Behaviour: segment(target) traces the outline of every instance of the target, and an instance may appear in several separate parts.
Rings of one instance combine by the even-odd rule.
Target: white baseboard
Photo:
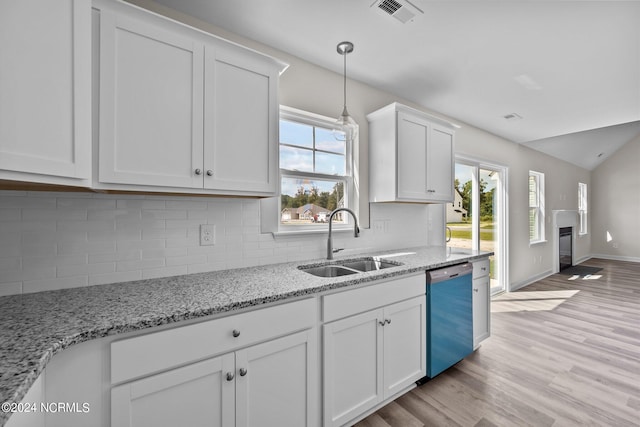
[[[509,287],[509,292],[515,291],[521,288],[533,283],[537,281],[546,278],[554,273],[550,270],[544,272],[537,275],[531,277],[523,281],[511,283]]]
[[[636,262],[640,263],[640,257],[635,257],[623,256],[604,254],[593,254],[592,253],[591,258],[599,258],[611,260],[623,261],[632,262]]]

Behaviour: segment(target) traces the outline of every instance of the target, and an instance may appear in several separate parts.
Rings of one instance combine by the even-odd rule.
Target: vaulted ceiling
[[[335,50],[337,42],[348,40],[355,44],[355,50],[349,57],[349,76],[518,143],[524,144],[591,170],[620,147],[640,133],[640,1],[475,1],[383,0],[384,6],[400,7],[393,16],[378,7],[381,0],[241,0],[229,1],[207,0],[156,0],[164,5],[340,73],[342,63]],[[406,13],[416,14],[412,19],[402,22]],[[515,113],[516,118],[504,118]]]

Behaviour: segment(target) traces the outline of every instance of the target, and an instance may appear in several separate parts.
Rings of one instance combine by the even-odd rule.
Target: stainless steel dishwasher
[[[432,378],[473,352],[472,284],[472,263],[464,263],[427,272],[427,377]]]

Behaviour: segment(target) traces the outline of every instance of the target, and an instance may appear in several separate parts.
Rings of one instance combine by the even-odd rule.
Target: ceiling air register
[[[384,14],[389,15],[404,23],[411,22],[416,15],[421,15],[425,13],[407,0],[397,1],[399,0],[376,0],[370,7],[375,7]]]

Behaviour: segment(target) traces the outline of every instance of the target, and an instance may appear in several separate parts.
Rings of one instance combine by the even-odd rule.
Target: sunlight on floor
[[[578,275],[574,275],[567,279],[571,281],[580,279],[585,280],[596,280],[602,277],[602,275],[597,275],[589,274],[584,276]]]
[[[560,290],[556,291],[546,291],[516,292],[503,294],[491,300],[491,312],[495,313],[500,312],[540,311],[549,311],[554,309],[567,300],[577,294],[580,290]]]

